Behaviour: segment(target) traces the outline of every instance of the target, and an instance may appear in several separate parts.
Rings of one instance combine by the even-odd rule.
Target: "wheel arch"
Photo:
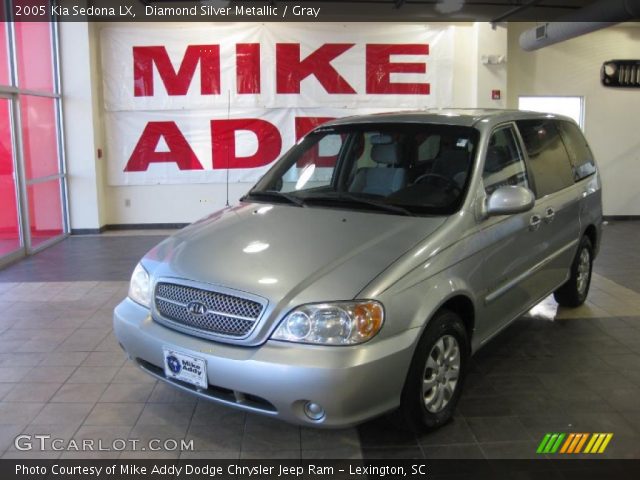
[[[457,293],[442,302],[434,311],[431,317],[435,316],[438,311],[445,309],[449,310],[459,315],[463,322],[468,336],[468,344],[471,345],[475,326],[476,313],[474,304],[470,297],[462,293]]]

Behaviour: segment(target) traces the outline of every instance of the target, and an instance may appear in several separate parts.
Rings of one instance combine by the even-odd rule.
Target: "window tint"
[[[595,173],[596,169],[592,153],[582,133],[577,125],[562,120],[559,124],[562,137],[568,152],[569,156],[574,172],[574,177],[576,181],[580,180]]]
[[[535,186],[537,197],[540,198],[558,191],[574,184],[572,168],[556,122],[544,119],[545,120],[522,120],[516,122],[524,142],[530,161],[530,166]]]
[[[492,193],[499,187],[511,185],[518,185],[528,187],[526,172],[526,168],[512,128],[510,127],[503,127],[494,132],[490,138],[485,160],[483,175],[483,180],[486,191],[488,195]]]

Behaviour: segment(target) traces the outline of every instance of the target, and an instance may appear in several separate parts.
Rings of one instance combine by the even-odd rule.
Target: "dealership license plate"
[[[173,350],[164,348],[164,369],[166,377],[178,380],[206,389],[208,385],[205,360]]]

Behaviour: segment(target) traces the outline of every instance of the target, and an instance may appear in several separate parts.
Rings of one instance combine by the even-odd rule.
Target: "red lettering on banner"
[[[213,169],[223,169],[256,168],[270,164],[279,157],[282,147],[282,138],[277,128],[269,122],[259,119],[232,119],[228,120],[211,120],[211,126],[213,165]],[[238,157],[236,153],[236,142],[235,135],[236,131],[250,131],[256,135],[258,148],[255,154],[247,157]]]
[[[133,47],[134,73],[134,97],[154,96],[153,64],[155,66],[169,96],[186,95],[197,67],[200,63],[200,94],[205,95],[220,94],[220,50],[219,45],[191,45],[187,48],[177,73],[174,68],[164,46],[145,46]]]
[[[366,49],[366,94],[395,94],[430,95],[430,83],[399,83],[391,82],[391,73],[415,73],[422,74],[426,73],[426,63],[391,63],[390,55],[429,55],[429,45],[425,44],[367,44]]]
[[[180,170],[202,170],[203,168],[200,162],[179,129],[175,122],[168,121],[166,122],[149,122],[146,126],[124,170],[126,172],[135,172],[146,171],[151,163],[176,163]],[[169,149],[169,152],[157,152],[156,149],[161,138],[163,138]]]
[[[333,94],[355,94],[356,92],[331,64],[333,60],[354,46],[356,44],[325,44],[313,52],[304,59],[300,60],[300,44],[282,44],[276,44],[276,90],[278,94],[293,94],[300,93],[300,82],[310,75],[314,75],[327,92]]]
[[[261,90],[260,87],[261,72],[260,67],[260,44],[254,43],[250,44],[236,44],[236,81],[238,94],[259,94]]]

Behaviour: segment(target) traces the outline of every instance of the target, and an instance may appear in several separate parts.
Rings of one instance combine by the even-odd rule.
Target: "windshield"
[[[376,211],[390,214],[411,215],[437,215],[454,213],[461,205],[469,178],[479,134],[474,128],[431,124],[400,123],[396,124],[360,124],[318,128],[285,154],[245,197],[252,201],[282,202],[301,207],[319,206]]]

